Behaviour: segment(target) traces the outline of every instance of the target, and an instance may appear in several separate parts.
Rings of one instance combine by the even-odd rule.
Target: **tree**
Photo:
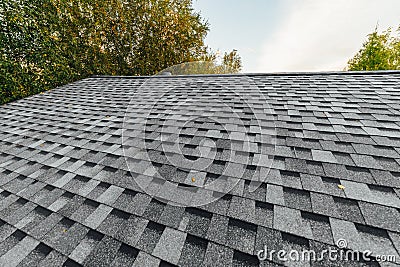
[[[167,67],[181,63],[196,61],[208,56],[209,51],[203,41],[209,31],[208,22],[202,19],[199,13],[193,10],[191,0],[111,0],[107,1],[75,0],[9,0],[0,2],[0,104],[40,92],[96,74],[119,75],[152,75]]]
[[[229,53],[225,53],[223,57],[223,65],[228,66],[228,67],[236,72],[240,72],[242,66],[241,57],[238,55],[237,50],[234,50]]]
[[[366,42],[364,42],[363,46],[360,50],[348,63],[347,69],[350,70],[360,71],[385,70],[400,70],[400,27],[397,32],[397,35],[393,36],[390,28],[382,33],[378,33],[377,28],[373,33],[369,34]]]
[[[181,75],[214,74],[228,74],[237,73],[241,71],[241,59],[236,50],[234,50],[229,53],[225,52],[223,57],[221,57],[219,52],[215,52],[208,48],[207,48],[205,53],[199,58],[201,60],[190,62],[186,62],[182,64],[175,65],[163,70],[163,72],[167,72],[173,75]]]

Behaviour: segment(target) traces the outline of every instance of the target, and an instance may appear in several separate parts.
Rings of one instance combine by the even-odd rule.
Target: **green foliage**
[[[396,36],[393,36],[390,28],[381,34],[377,32],[377,29],[372,33],[368,35],[368,39],[363,45],[359,52],[350,60],[349,60],[347,69],[357,71],[389,70],[400,70],[400,27]]]
[[[209,29],[208,24],[192,8],[192,0],[113,0],[105,1],[77,0],[8,0],[0,2],[0,104],[21,98],[96,74],[119,75],[152,75],[167,67],[185,62],[190,62],[212,57],[204,44],[204,40]]]
[[[242,63],[241,61],[241,57],[238,55],[237,50],[234,50],[229,53],[227,53],[225,52],[223,59],[223,65],[224,65],[231,69],[237,71],[235,72],[240,72],[241,70]]]
[[[221,58],[218,53],[214,52],[207,48],[207,52],[201,56],[199,61],[191,62],[187,62],[169,67],[162,72],[168,72],[172,75],[187,75],[210,74],[227,74],[236,73],[240,72],[241,68],[241,59],[236,50],[229,53],[224,53],[224,56]]]

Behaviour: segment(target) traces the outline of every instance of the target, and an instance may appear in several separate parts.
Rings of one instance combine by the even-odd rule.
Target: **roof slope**
[[[152,91],[146,92],[143,86],[148,80],[144,77],[93,77],[0,107],[0,266],[30,265],[101,266],[111,265],[132,266],[252,266],[285,264],[275,256],[272,260],[259,262],[255,254],[266,246],[271,250],[312,249],[318,252],[336,245],[339,239],[347,239],[347,248],[358,251],[371,250],[374,255],[395,255],[400,265],[400,73],[337,73],[171,77],[160,77],[151,80],[157,85],[150,90],[167,90],[157,108],[142,109]],[[205,191],[217,199],[206,205],[173,205],[169,202],[177,196],[157,196],[167,179],[180,199],[193,204],[193,192],[209,183],[214,184]],[[250,114],[262,114],[264,100],[268,103],[274,123],[274,151],[261,140],[264,133]],[[176,119],[176,125],[167,125],[169,150],[161,145],[159,126],[176,105],[184,114],[169,116],[168,121]],[[194,82],[215,84],[224,86],[207,86],[203,94],[200,90],[188,91],[180,85]],[[208,102],[210,97],[218,96],[220,103],[228,103],[239,119],[232,117],[228,108]],[[189,164],[203,158],[210,161],[206,168],[201,169]],[[249,100],[253,110],[232,98],[235,93]],[[362,262],[336,261],[333,266],[363,266]],[[140,112],[151,117],[144,131],[134,126],[144,124]],[[130,131],[123,148],[121,140],[122,128]],[[199,104],[182,105],[182,99],[200,100]],[[185,123],[185,113],[202,119]],[[137,116],[123,122],[128,108]],[[248,81],[260,95],[248,93]],[[150,161],[140,154],[143,142]],[[224,189],[233,179],[235,183],[229,193]],[[326,266],[329,262],[325,260],[310,265]],[[138,186],[137,180],[145,181],[148,187]],[[263,178],[253,184],[252,177]],[[124,147],[129,159],[126,165]],[[273,161],[264,159],[273,154]],[[183,157],[185,164],[177,164]],[[179,150],[172,148],[178,142]],[[169,160],[175,156],[179,161]]]

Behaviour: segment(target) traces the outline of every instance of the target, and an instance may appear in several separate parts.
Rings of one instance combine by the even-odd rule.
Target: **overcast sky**
[[[366,39],[367,34],[372,32],[378,23],[380,30],[384,30],[390,26],[395,29],[400,25],[400,0],[241,0],[194,0],[194,7],[196,11],[201,11],[202,17],[210,21],[210,30],[206,42],[211,48],[226,51],[237,49],[243,60],[243,72],[315,71],[343,70],[348,60],[360,49],[362,44]]]

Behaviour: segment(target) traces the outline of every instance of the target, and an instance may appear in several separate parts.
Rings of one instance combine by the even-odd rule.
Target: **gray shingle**
[[[85,266],[108,266],[111,264],[115,257],[120,247],[121,243],[116,240],[109,237],[105,236],[86,258],[83,264]]]
[[[311,203],[310,196],[309,192],[302,190],[295,189],[289,188],[284,188],[283,192],[285,201],[285,206],[292,208],[298,209],[300,210],[311,211]]]
[[[227,217],[216,214],[215,213],[212,217],[207,233],[207,239],[212,240],[216,242],[223,243],[223,244],[226,242],[228,226],[229,218]]]
[[[336,245],[338,241],[338,240],[342,239],[346,240],[347,244],[347,248],[354,250],[364,251],[362,250],[363,246],[362,241],[358,232],[354,224],[354,223],[346,221],[330,218],[330,222],[332,230],[333,238],[335,242]]]
[[[378,170],[370,170],[371,174],[378,185],[400,188],[400,179],[397,177],[393,175],[394,174],[388,171]]]
[[[241,266],[248,266],[255,267],[260,265],[257,257],[253,255],[251,255],[237,251],[234,251],[232,263],[232,266],[238,267]]]
[[[99,181],[91,179],[82,187],[77,191],[78,194],[85,197],[89,195],[100,183]]]
[[[336,210],[337,217],[350,221],[360,223],[364,223],[364,218],[360,210],[359,203],[357,201],[346,198],[342,198],[334,197],[335,206]]]
[[[257,230],[255,225],[247,223],[246,222],[234,219],[230,219],[229,222],[226,242],[227,246],[243,252],[249,254],[253,254],[255,245],[255,239]]]
[[[131,215],[129,219],[126,221],[122,227],[120,227],[116,235],[117,238],[122,241],[133,246],[135,246],[146,227],[148,223],[148,220],[138,217]]]
[[[228,266],[231,264],[233,257],[233,250],[224,246],[211,242],[209,242],[204,258],[204,263],[203,261],[204,266],[212,266],[219,267]]]
[[[112,208],[108,206],[101,204],[100,204],[94,212],[87,217],[83,223],[90,228],[95,229],[98,227],[109,214],[112,210]]]
[[[188,217],[188,222],[186,226],[185,231],[193,235],[195,235],[201,237],[205,236],[207,232],[208,231],[212,216],[211,213],[195,208],[187,208],[186,211],[185,217]]]
[[[40,261],[39,265],[44,266],[57,266],[61,265],[66,261],[67,257],[58,252],[54,250],[53,250],[42,260]]]
[[[124,190],[124,188],[119,187],[112,185],[105,191],[105,192],[96,199],[98,202],[103,203],[108,205],[112,205],[118,198],[122,193]]]
[[[79,234],[81,229],[83,230],[81,225],[76,224],[71,220],[66,218],[62,218],[57,224],[53,226],[49,232],[44,235],[42,239],[44,243],[45,243],[52,247],[57,248],[57,250],[61,250],[64,255],[68,250],[72,250],[67,253],[68,255],[73,249],[77,244],[73,244],[74,240],[75,234]],[[82,231],[81,235],[83,236],[86,234]],[[72,231],[72,235],[70,235],[70,230]],[[66,244],[63,243],[66,241]],[[79,243],[79,241],[76,242]]]
[[[302,212],[301,214],[303,219],[304,219],[309,222],[309,223],[311,227],[314,239],[318,241],[334,245],[331,227],[329,221],[329,217],[306,212]]]
[[[399,255],[392,243],[386,231],[374,228],[361,225],[357,225],[357,230],[359,231],[360,237],[365,248],[364,250],[369,250],[373,251],[371,255],[394,255],[397,260],[396,262],[399,263],[398,259]]]
[[[60,214],[67,217],[69,216],[76,211],[78,207],[82,205],[85,200],[84,198],[77,195],[76,195],[67,201],[67,202],[62,208],[57,211]]]
[[[34,228],[28,231],[33,237],[40,239],[45,235],[57,224],[61,221],[62,217],[62,216],[56,213],[53,213],[51,214],[39,223],[34,226]]]
[[[351,157],[357,166],[366,168],[370,168],[379,169],[380,167],[380,165],[376,162],[372,156],[355,154],[350,154]]]
[[[17,266],[39,243],[39,241],[38,241],[33,238],[29,236],[27,236],[23,239],[10,250],[7,253],[0,257],[0,265],[5,266]]]
[[[9,224],[2,222],[1,221],[0,232],[0,242],[2,242],[6,239],[14,232],[15,232],[16,228],[13,226]]]
[[[158,221],[161,224],[168,226],[172,228],[178,228],[182,219],[185,210],[183,207],[179,207],[170,205],[166,205]]]
[[[12,213],[7,216],[3,216],[3,214],[2,213],[2,218],[6,221],[13,225],[14,225],[19,221],[29,214],[31,212],[37,207],[37,205],[31,202],[26,202],[24,205],[17,210],[13,211]]]
[[[241,220],[250,222],[254,222],[255,218],[255,201],[253,200],[240,197],[233,196],[231,201],[230,204],[227,216],[232,217]]]
[[[313,158],[315,161],[319,161],[333,163],[337,163],[337,161],[333,154],[329,151],[319,150],[314,150],[313,148],[312,153]]]
[[[83,238],[80,242],[70,254],[69,257],[73,260],[80,264],[83,264],[85,260],[99,243],[103,237],[103,235],[98,232],[92,231],[93,230],[89,231],[85,238]]]
[[[282,186],[277,186],[272,184],[268,184],[267,186],[267,190],[266,201],[269,203],[271,203],[279,205],[284,205],[285,201],[284,199],[283,188]]]
[[[130,216],[128,213],[115,209],[113,209],[97,228],[97,230],[108,235],[113,237],[117,234],[119,229],[124,226],[125,222],[126,223]]]
[[[122,244],[117,253],[112,263],[111,262],[111,266],[132,266],[133,262],[135,261],[136,257],[138,254],[138,250],[133,247],[123,244]]]
[[[198,237],[190,235],[187,235],[178,264],[180,266],[203,266],[203,262],[204,258],[207,248],[208,243],[205,239]]]
[[[177,230],[167,227],[162,234],[159,241],[154,249],[152,254],[155,256],[174,264],[177,264],[181,255],[182,250],[187,234]]]
[[[282,244],[283,244],[282,236],[280,231],[269,228],[263,227],[258,227],[257,232],[256,240],[255,251],[265,250],[265,246],[269,251],[273,250],[278,251],[282,249],[283,248]],[[276,257],[272,258],[276,261]]]
[[[133,264],[132,267],[149,267],[158,266],[161,260],[145,252],[141,251],[140,251]]]
[[[398,210],[394,208],[382,206],[383,205],[374,204],[361,201],[359,203],[361,211],[364,217],[367,224],[380,228],[386,229],[398,232],[400,231],[400,225],[397,223],[400,219],[400,214]]]
[[[262,202],[256,202],[255,218],[254,222],[255,224],[267,227],[273,227],[273,219],[274,209],[274,205],[268,203]]]
[[[152,253],[160,238],[163,233],[165,226],[149,221],[145,229],[137,242],[136,247],[148,253]]]
[[[311,239],[313,238],[311,227],[309,223],[301,217],[301,212],[298,210],[288,208],[279,206],[274,206],[274,228],[275,228],[281,231],[292,233],[296,235],[304,236],[305,237]]]
[[[0,257],[7,253],[7,252],[19,243],[22,239],[26,237],[26,234],[21,231],[17,230],[10,235],[1,243],[0,244]]]
[[[56,212],[63,208],[68,202],[69,201],[65,198],[60,198],[58,199],[49,206],[48,208],[53,211]]]
[[[153,198],[147,207],[144,213],[143,212],[143,217],[149,220],[156,221],[158,221],[159,218],[163,212],[165,205],[164,203],[154,198]]]

